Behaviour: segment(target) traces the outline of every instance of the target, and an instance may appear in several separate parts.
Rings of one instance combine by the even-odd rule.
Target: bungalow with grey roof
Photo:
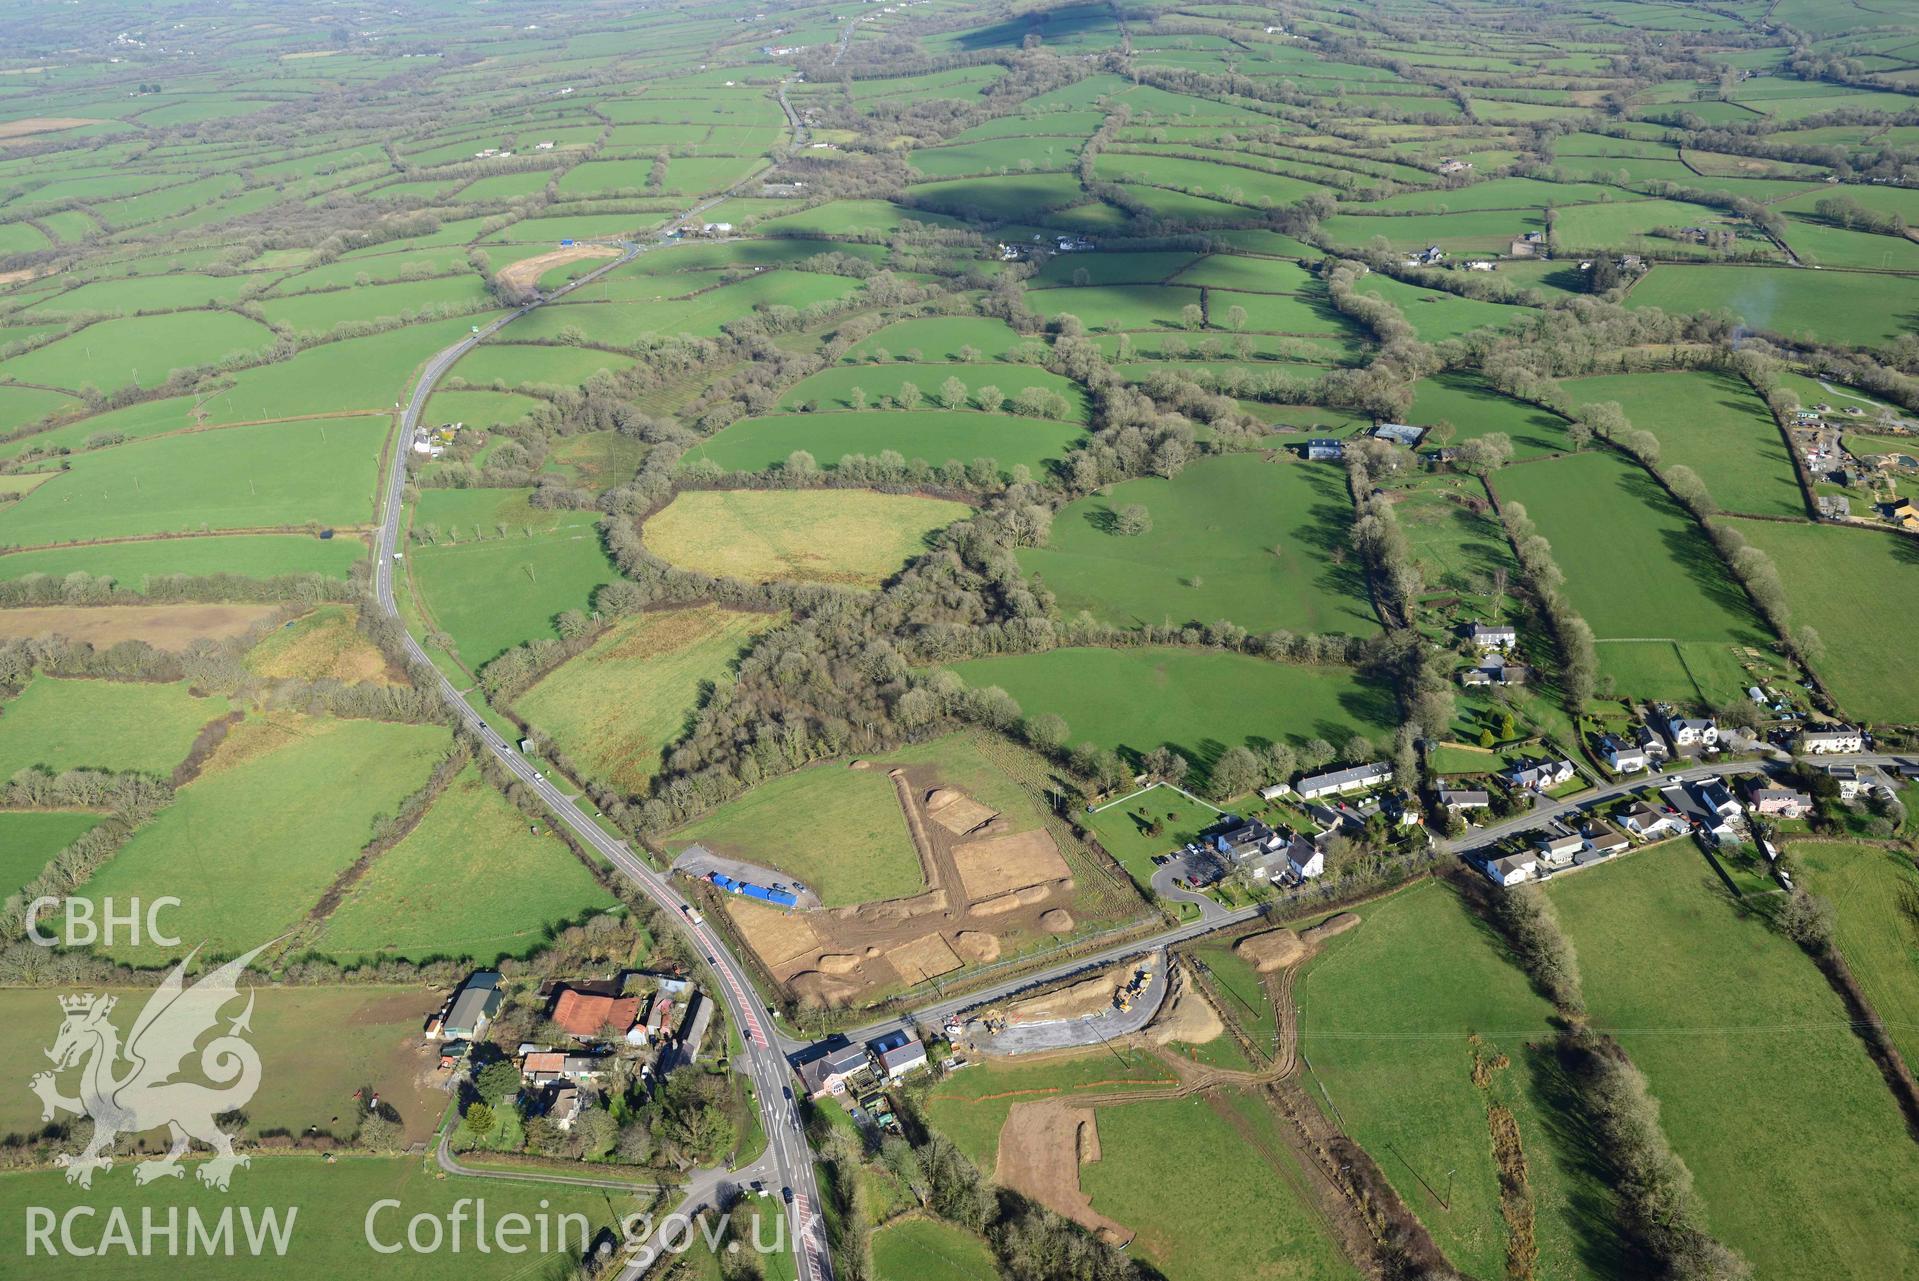
[[[1391,765],[1375,762],[1302,778],[1295,785],[1295,790],[1301,798],[1310,800],[1329,795],[1343,795],[1390,783],[1395,774]]]

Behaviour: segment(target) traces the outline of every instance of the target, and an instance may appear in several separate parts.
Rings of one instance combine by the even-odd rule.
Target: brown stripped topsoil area
[[[1079,1167],[1100,1157],[1095,1110],[1049,1099],[1014,1104],[1008,1112],[999,1141],[994,1181],[1092,1230],[1110,1244],[1123,1245],[1135,1235],[1130,1228],[1097,1212],[1080,1186]]]
[[[929,889],[909,898],[803,913],[783,913],[728,895],[722,902],[738,931],[772,978],[806,1006],[843,1008],[965,968],[1072,929],[1073,875],[1052,834],[1043,828],[1014,832],[1005,818],[943,779],[935,765],[892,766],[883,761],[855,761],[851,767],[885,769],[892,780]]]
[[[127,640],[140,640],[158,649],[180,651],[197,639],[223,640],[243,634],[256,623],[273,615],[280,606],[248,604],[178,604],[146,606],[29,607],[0,609],[0,638],[28,638],[57,636],[103,649]]]
[[[553,268],[582,260],[618,257],[621,251],[615,247],[600,245],[576,245],[555,250],[518,261],[500,270],[496,276],[503,284],[530,289],[536,287],[540,277]]]
[[[14,141],[34,135],[65,130],[104,122],[91,118],[63,117],[28,117],[15,120],[0,122],[0,143]]]

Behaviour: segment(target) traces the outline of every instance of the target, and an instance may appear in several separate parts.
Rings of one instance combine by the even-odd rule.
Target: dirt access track
[[[558,249],[513,263],[497,272],[497,278],[502,284],[531,290],[537,288],[540,277],[553,268],[584,260],[619,257],[621,250],[614,246],[594,244],[581,244]]]
[[[804,1005],[835,1008],[866,1002],[875,996],[993,960],[1006,951],[1071,931],[1074,878],[1051,833],[1043,825],[1017,831],[1013,821],[944,781],[935,765],[888,767],[884,762],[854,762],[852,767],[888,771],[928,888],[911,897],[818,911],[783,912],[732,896],[723,898],[726,911],[768,974]]]

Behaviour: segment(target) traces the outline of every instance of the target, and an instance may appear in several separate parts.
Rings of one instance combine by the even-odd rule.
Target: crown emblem
[[[89,1012],[97,1007],[102,1014],[111,1010],[117,998],[88,993],[72,996],[63,996],[58,998],[61,1008],[68,1014]]]

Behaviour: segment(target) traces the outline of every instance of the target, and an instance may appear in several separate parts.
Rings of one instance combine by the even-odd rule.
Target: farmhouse
[[[1465,161],[1454,158],[1447,158],[1442,161],[1438,168],[1438,172],[1443,175],[1448,175],[1470,171],[1474,166],[1472,162]]]
[[[447,1039],[478,1040],[501,1004],[503,995],[500,989],[501,976],[497,972],[479,971],[472,975],[456,997],[440,1029],[440,1035]]]
[[[1863,735],[1855,728],[1842,725],[1824,728],[1803,730],[1799,736],[1799,750],[1806,754],[1857,753],[1864,751]]]
[[[1475,648],[1482,653],[1505,649],[1516,645],[1518,641],[1517,629],[1510,625],[1498,624],[1490,625],[1474,621],[1467,630],[1468,638]]]
[[[637,1024],[640,998],[590,992],[564,986],[557,995],[550,1014],[551,1021],[568,1035],[578,1040],[592,1041],[616,1037],[635,1043],[645,1040],[645,1029]]]
[[[1307,441],[1303,448],[1305,459],[1318,461],[1340,461],[1343,457],[1343,443],[1335,438],[1312,438]]]
[[[1344,795],[1392,782],[1394,775],[1392,766],[1382,763],[1371,763],[1300,779],[1294,788],[1300,797],[1310,800],[1329,795]]]

